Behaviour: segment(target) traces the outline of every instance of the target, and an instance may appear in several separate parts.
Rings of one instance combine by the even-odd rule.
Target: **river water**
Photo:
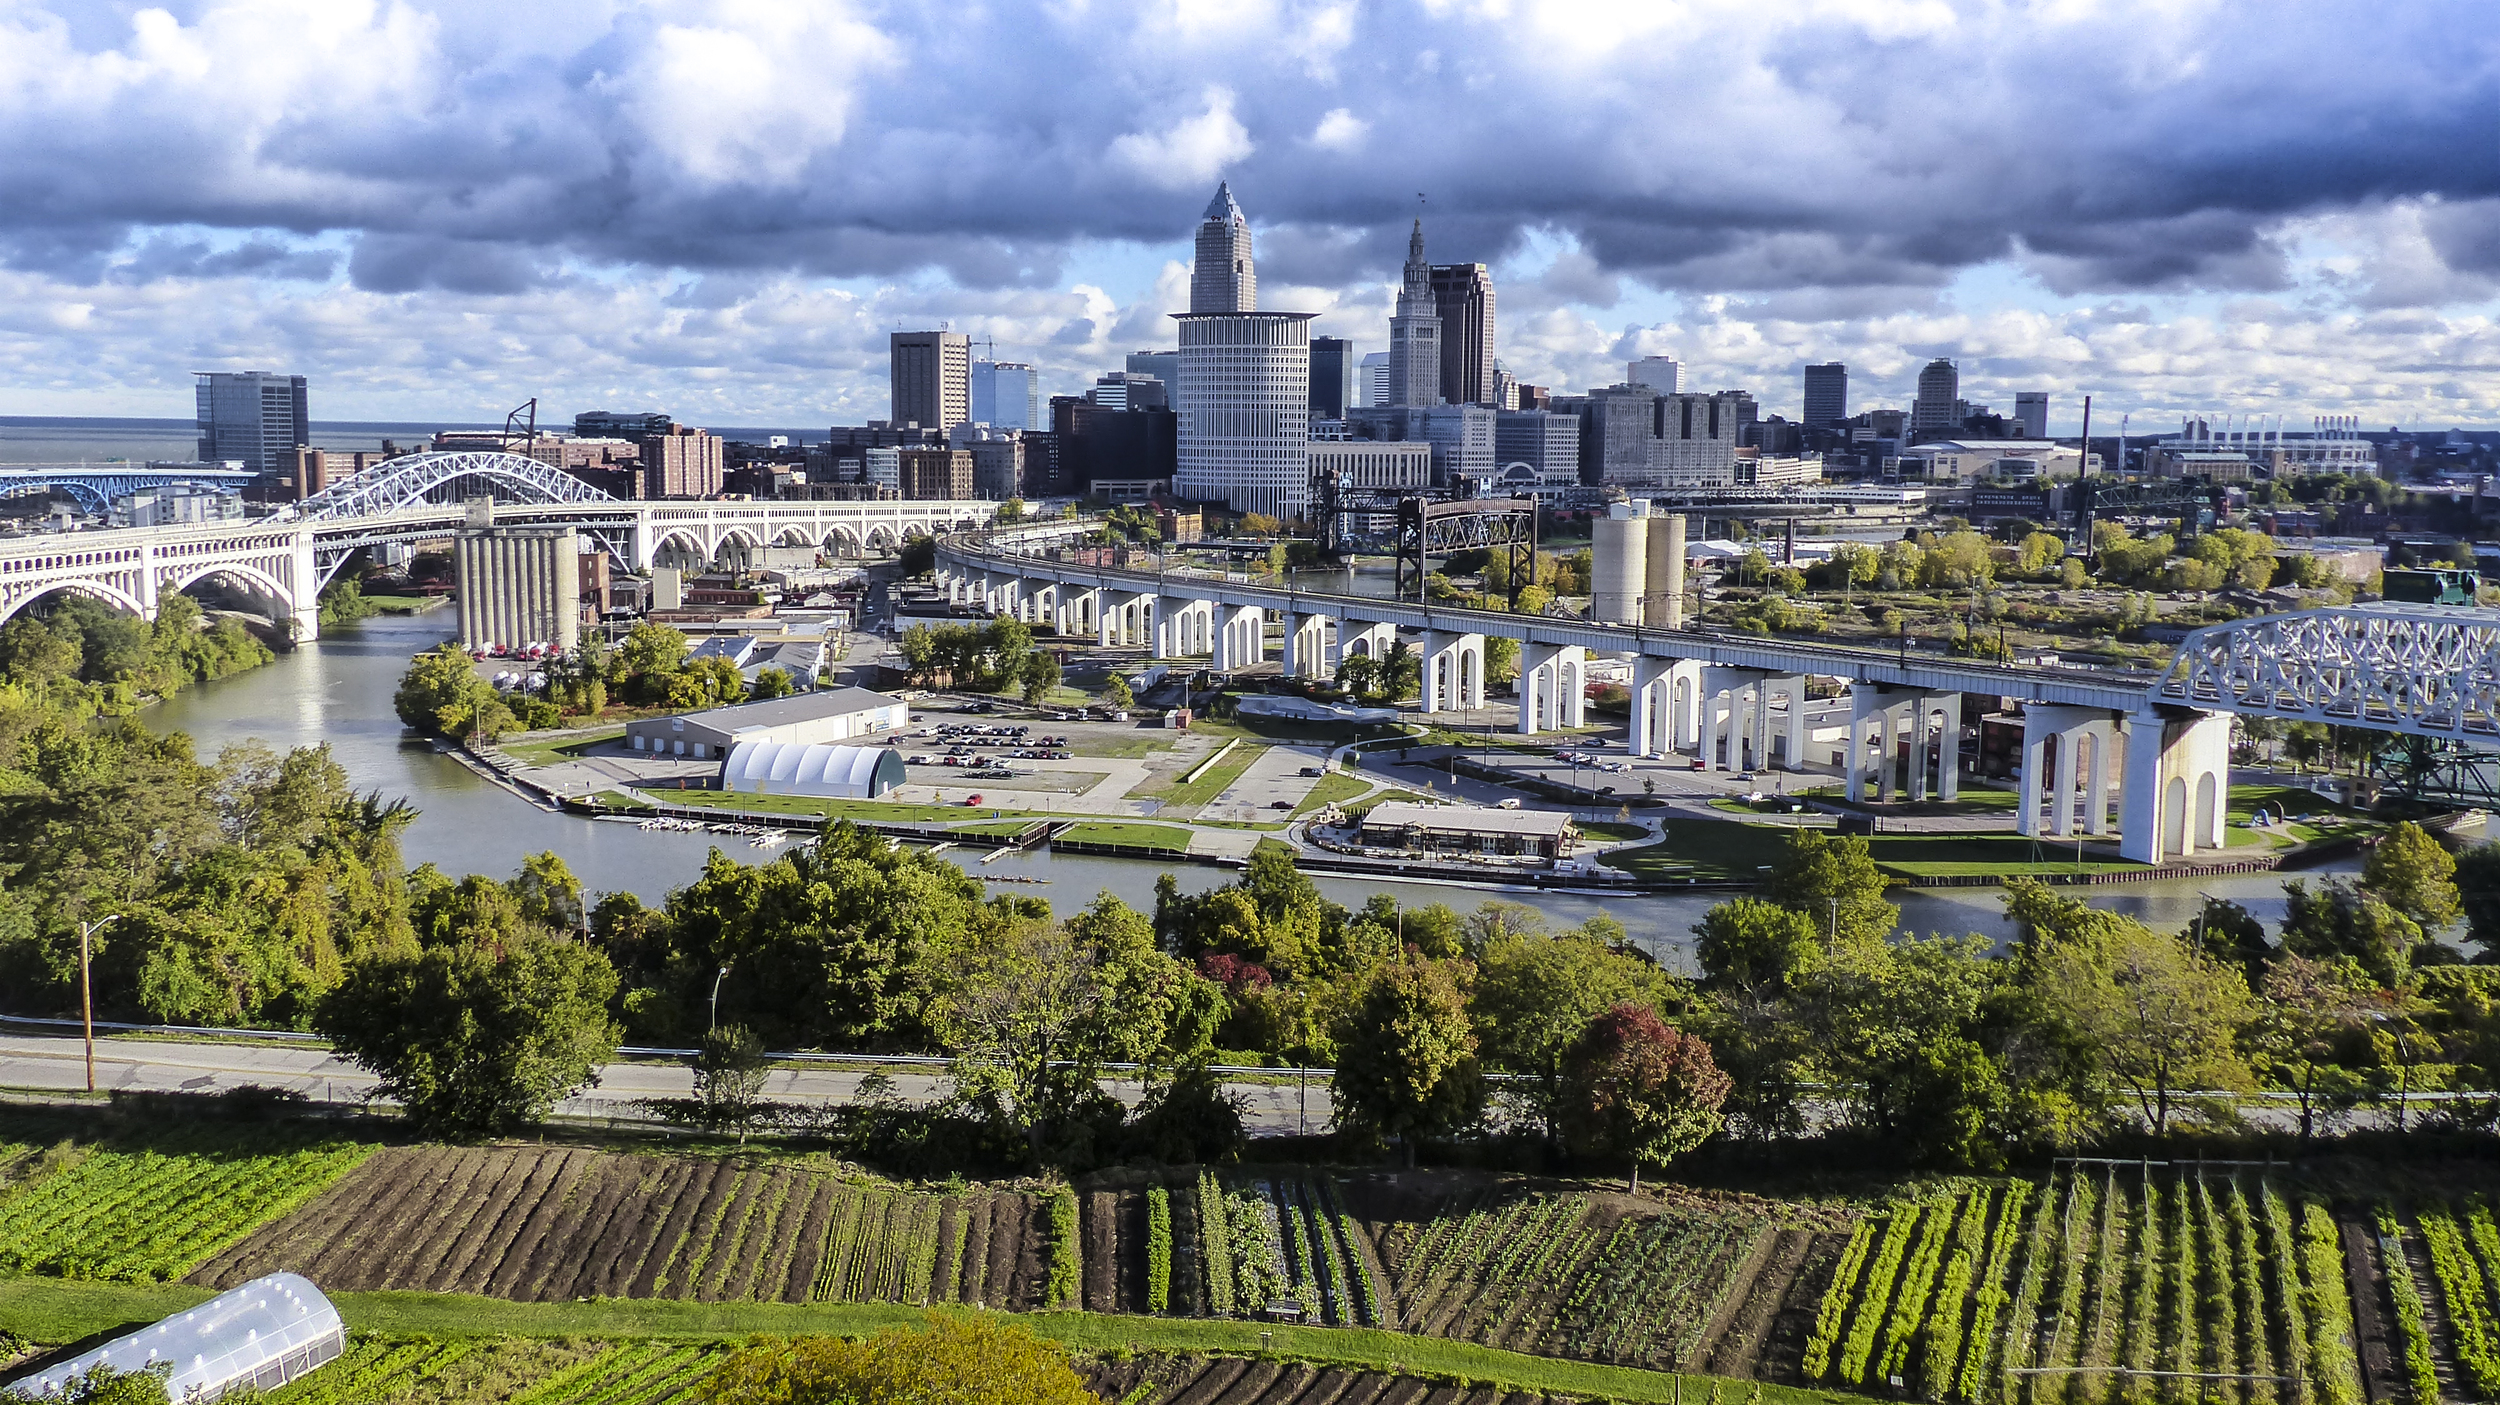
[[[432,862],[450,874],[510,875],[526,853],[555,850],[592,892],[629,890],[654,903],[695,877],[715,841],[712,836],[657,832],[548,812],[480,778],[405,730],[391,710],[391,695],[412,654],[450,638],[452,618],[441,610],[426,615],[376,617],[282,655],[270,666],[187,691],[147,712],[151,727],[191,733],[204,757],[233,742],[256,738],[277,749],[327,742],[358,788],[409,799],[421,812],[403,841],[408,863]],[[1691,927],[1719,894],[1627,898],[1475,891],[1447,884],[1386,883],[1319,877],[1316,883],[1333,900],[1355,907],[1382,889],[1409,905],[1438,900],[1466,910],[1494,896],[1535,906],[1559,924],[1576,924],[1599,911],[1612,915],[1671,964],[1680,963]],[[967,867],[982,878],[1028,876],[1048,879],[1048,886],[994,885],[995,890],[1048,898],[1057,911],[1074,910],[1105,888],[1133,905],[1149,909],[1161,868],[1151,862],[1035,853]],[[2256,875],[2078,889],[2092,905],[2129,913],[2166,930],[2187,926],[2208,893],[2242,902],[2272,926],[2281,916],[2280,878]],[[2011,936],[1995,889],[1902,890],[1896,894],[1905,925],[1914,930]],[[1230,881],[1228,871],[1186,863],[1170,869],[1184,890],[1201,890]],[[742,840],[724,837],[725,853],[743,862],[762,857]]]

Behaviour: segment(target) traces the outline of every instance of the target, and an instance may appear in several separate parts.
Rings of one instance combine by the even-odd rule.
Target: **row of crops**
[[[2230,1401],[2240,1405],[2358,1405],[2362,1394],[2352,1350],[2352,1315],[2335,1224],[2323,1205],[2286,1196],[2268,1180],[2139,1167],[2078,1169],[2037,1188],[2026,1181],[1934,1195],[1859,1222],[1845,1247],[1806,1343],[1802,1367],[1805,1378],[1871,1388],[1905,1388],[1930,1399],[2009,1405]]]
[[[726,1347],[658,1341],[621,1344],[503,1340],[365,1339],[358,1339],[341,1358],[267,1397],[270,1405],[430,1405],[434,1402],[501,1400],[510,1405],[662,1405],[685,1398],[693,1385],[716,1366]]]
[[[1289,1308],[1303,1320],[1338,1325],[1384,1325],[1384,1300],[1364,1251],[1363,1236],[1343,1204],[1340,1191],[1330,1180],[1315,1178],[1226,1178],[1202,1169],[1195,1183],[1172,1195],[1177,1223],[1193,1234],[1200,1298],[1210,1316],[1258,1317],[1276,1308]],[[1149,1277],[1149,1300],[1170,1291]],[[1152,1272],[1154,1244],[1150,1218],[1149,1251]]]
[[[2373,1217],[2393,1311],[2396,1365],[2409,1405],[2438,1405],[2442,1392],[2430,1314],[2438,1312],[2457,1386],[2485,1401],[2500,1397],[2500,1231],[2489,1203],[2478,1199],[2461,1205],[2429,1204],[2414,1206],[2409,1225],[2391,1206],[2378,1206]]]
[[[39,1152],[22,1145],[0,1150],[0,1272],[37,1273],[100,1280],[171,1281],[263,1224],[296,1207],[360,1162],[373,1149],[365,1144],[320,1140],[308,1133],[255,1128],[251,1149],[239,1149],[234,1131],[207,1124],[169,1129],[142,1148],[108,1142],[61,1142]]]

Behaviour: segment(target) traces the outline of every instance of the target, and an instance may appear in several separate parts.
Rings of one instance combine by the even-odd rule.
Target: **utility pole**
[[[91,935],[116,920],[119,915],[109,915],[91,922],[80,922],[80,960],[82,1007],[82,1022],[84,1034],[86,1090],[91,1093],[96,1092],[91,973]]]
[[[730,967],[730,963],[723,963],[718,969],[715,982],[710,999],[710,1033],[717,1033],[717,1005],[720,988]]]

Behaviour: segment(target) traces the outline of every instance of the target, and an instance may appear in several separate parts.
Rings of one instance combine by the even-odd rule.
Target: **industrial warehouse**
[[[1480,809],[1386,801],[1372,808],[1362,819],[1358,833],[1364,846],[1428,853],[1477,854],[1553,861],[1567,856],[1577,833],[1570,816],[1559,812],[1501,809]]]
[[[906,782],[903,756],[893,748],[741,739],[723,756],[718,785],[724,791],[837,799],[878,799]]]

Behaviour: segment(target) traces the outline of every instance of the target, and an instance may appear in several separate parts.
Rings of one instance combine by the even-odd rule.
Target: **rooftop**
[[[1408,802],[1383,802],[1368,812],[1363,821],[1364,827],[1418,828],[1429,831],[1477,834],[1486,833],[1560,837],[1572,823],[1571,815],[1558,811],[1514,810],[1430,805]]]

